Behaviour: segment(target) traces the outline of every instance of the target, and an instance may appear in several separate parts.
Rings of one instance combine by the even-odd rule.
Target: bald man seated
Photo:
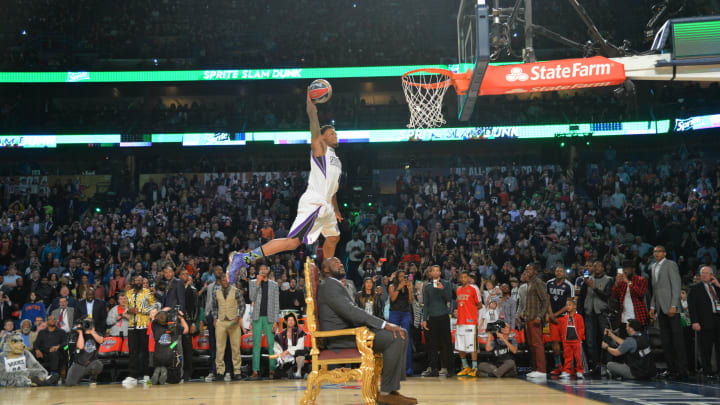
[[[324,277],[318,288],[318,295],[317,299],[319,323],[323,331],[327,331],[367,326],[375,335],[373,348],[374,352],[383,354],[383,368],[381,376],[381,388],[377,399],[379,404],[401,405],[418,403],[415,398],[405,397],[399,393],[400,381],[405,380],[405,369],[408,339],[403,328],[385,321],[368,313],[356,305],[354,298],[350,296],[343,284],[346,275],[344,266],[339,259],[333,257],[323,261],[321,271]],[[349,348],[356,348],[355,336],[343,336],[330,339],[326,343],[329,349],[337,351]]]

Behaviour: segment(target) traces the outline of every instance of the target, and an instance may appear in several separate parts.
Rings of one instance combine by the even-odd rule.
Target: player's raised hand
[[[307,106],[306,109],[307,109],[307,113],[317,113],[317,108],[310,96],[310,91],[309,86],[306,93],[307,100],[306,101]]]

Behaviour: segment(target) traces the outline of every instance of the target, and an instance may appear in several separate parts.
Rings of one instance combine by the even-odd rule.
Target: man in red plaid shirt
[[[621,333],[623,333],[628,319],[636,319],[642,323],[643,327],[648,326],[649,317],[645,301],[645,294],[647,289],[648,281],[646,278],[635,274],[635,266],[633,261],[626,259],[623,263],[623,269],[617,276],[616,281],[612,293],[613,297],[617,299],[620,304],[621,320],[622,324]]]

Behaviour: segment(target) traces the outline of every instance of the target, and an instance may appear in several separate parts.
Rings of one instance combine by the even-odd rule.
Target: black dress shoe
[[[656,375],[656,378],[661,379],[667,379],[671,377],[671,375],[670,371],[666,370]]]

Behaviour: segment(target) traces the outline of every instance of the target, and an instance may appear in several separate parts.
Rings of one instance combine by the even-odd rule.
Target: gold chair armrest
[[[312,334],[318,338],[334,337],[343,336],[355,336],[358,334],[363,332],[363,330],[368,329],[365,327],[357,327],[359,328],[345,329],[329,331],[317,331]]]

